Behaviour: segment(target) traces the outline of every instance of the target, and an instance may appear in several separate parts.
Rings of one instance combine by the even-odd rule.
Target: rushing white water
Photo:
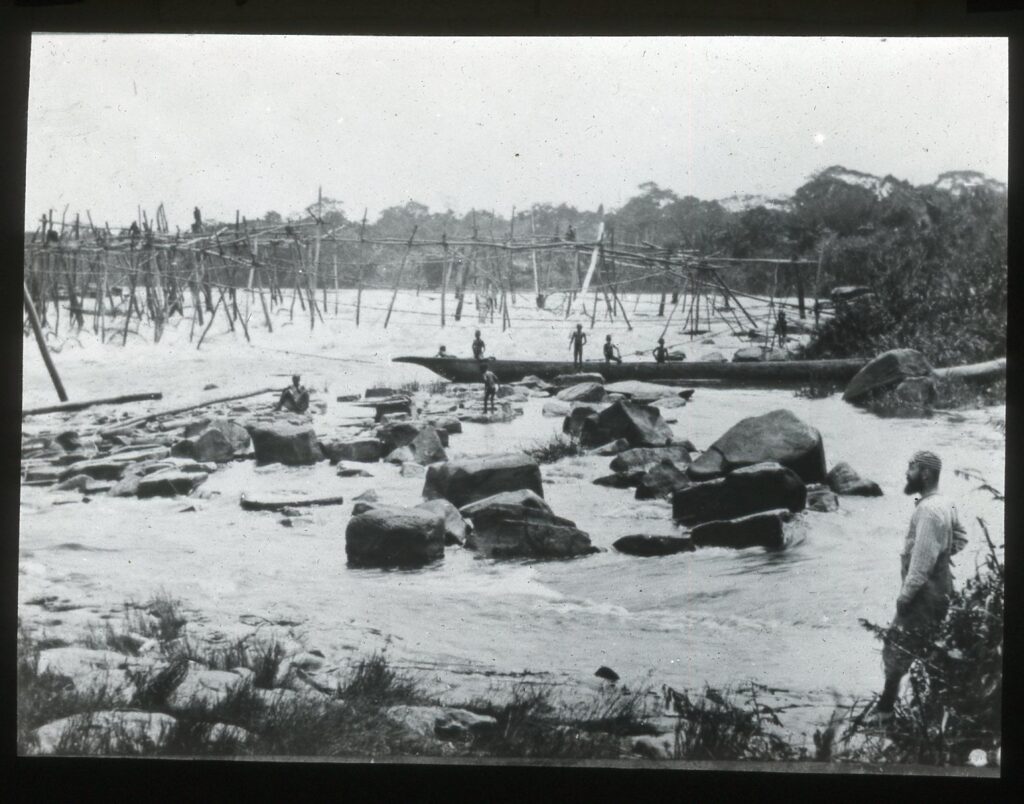
[[[986,545],[976,518],[986,519],[996,544],[1003,544],[1003,508],[952,470],[970,467],[1001,488],[1006,442],[992,421],[1006,416],[1003,407],[929,419],[881,419],[832,397],[810,401],[785,390],[698,389],[686,407],[671,411],[674,432],[704,449],[739,419],[785,407],[822,432],[829,466],[844,459],[886,491],[882,498],[843,497],[838,513],[804,512],[789,526],[799,537],[792,548],[778,553],[713,549],[659,558],[636,558],[609,549],[617,537],[632,533],[675,534],[668,502],[633,500],[632,491],[595,487],[590,480],[608,472],[608,458],[572,458],[544,467],[545,494],[557,514],[575,520],[605,552],[584,558],[554,562],[481,560],[461,548],[449,548],[443,560],[414,571],[355,570],[345,566],[344,535],[350,505],[316,509],[287,529],[278,514],[244,512],[237,503],[240,492],[268,490],[352,496],[372,487],[384,502],[418,503],[423,478],[402,478],[396,466],[373,465],[374,478],[338,478],[331,466],[256,468],[250,461],[231,464],[209,477],[200,500],[92,498],[22,487],[19,614],[26,622],[57,634],[118,610],[126,599],[145,600],[160,588],[185,601],[195,617],[225,628],[253,618],[287,625],[337,662],[385,644],[393,660],[417,670],[425,683],[462,700],[487,688],[494,676],[530,671],[570,685],[588,685],[597,666],[612,666],[627,684],[731,685],[750,679],[788,691],[780,696],[807,707],[791,714],[798,729],[826,719],[833,692],[847,699],[870,694],[881,683],[879,645],[857,620],[888,622],[899,583],[898,555],[914,501],[902,493],[907,458],[918,448],[934,449],[944,458],[943,490],[957,502],[971,545],[956,561],[958,583],[968,576]],[[351,308],[310,334],[307,319],[288,325],[285,311],[273,334],[252,330],[255,345],[215,329],[199,353],[188,342],[187,323],[169,331],[161,344],[100,345],[87,335],[54,356],[73,399],[149,390],[164,390],[165,400],[131,407],[132,415],[199,399],[206,383],[218,383],[217,395],[280,383],[296,369],[328,410],[317,418],[317,431],[328,436],[357,410],[332,400],[375,383],[433,379],[425,369],[386,362],[402,353],[433,354],[441,341],[455,354],[466,354],[473,329],[482,328],[491,354],[550,358],[569,357],[568,334],[576,320],[526,307],[514,308],[511,332],[467,318],[442,330],[437,325],[437,296],[399,296],[399,307],[424,314],[396,313],[387,332],[381,328],[384,311],[363,309],[361,328],[354,327]],[[541,401],[531,399],[523,416],[508,424],[469,425],[451,439],[450,457],[513,450],[546,440],[561,429],[561,420],[540,416]],[[652,316],[654,300],[647,299],[633,312],[634,332],[598,320],[588,353],[596,355],[605,332],[614,332],[624,355],[653,345],[665,321]],[[31,339],[25,342],[24,406],[50,403],[53,393]],[[27,430],[74,428],[113,408],[28,419]],[[77,608],[54,613],[27,601],[54,594]],[[729,352],[741,344],[718,335],[715,344],[690,344],[684,349]],[[385,294],[367,294],[374,307],[387,307]],[[687,340],[674,323],[668,343]]]

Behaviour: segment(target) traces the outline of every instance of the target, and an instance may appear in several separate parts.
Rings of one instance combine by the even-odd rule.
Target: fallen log
[[[99,405],[114,405],[142,401],[162,399],[162,393],[158,392],[142,393],[125,395],[114,397],[73,402],[22,410],[22,417],[59,412],[73,412]]]
[[[264,388],[259,390],[216,398],[192,405],[161,411],[125,421],[99,431],[100,435],[112,435],[135,427],[141,424],[161,418],[182,413],[225,402],[238,400],[268,393],[277,393],[281,389],[275,388]]]
[[[952,378],[972,382],[983,382],[996,380],[1006,375],[1006,358],[999,359],[973,364],[934,369],[935,375],[942,378]]]
[[[240,505],[244,510],[253,511],[278,511],[288,508],[293,508],[343,504],[344,500],[342,496],[319,498],[290,498],[266,499],[260,500],[247,498],[243,492],[240,499]]]

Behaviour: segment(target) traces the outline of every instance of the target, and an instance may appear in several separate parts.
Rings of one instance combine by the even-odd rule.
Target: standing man
[[[908,495],[919,494],[901,555],[901,572],[902,584],[896,603],[896,613],[890,631],[897,629],[911,639],[902,641],[911,649],[926,650],[946,614],[953,589],[951,560],[967,543],[966,532],[959,521],[956,509],[950,500],[937,493],[942,464],[939,456],[929,451],[918,451],[909,462],[904,493]],[[890,636],[885,641],[882,654],[885,673],[885,685],[876,707],[876,721],[881,725],[891,719],[901,680],[909,669],[915,657]]]
[[[584,345],[587,341],[587,336],[583,331],[581,324],[576,324],[576,330],[570,334],[570,344],[573,349],[573,359],[574,367],[578,367],[582,368],[583,360],[582,354]]]
[[[481,333],[478,329],[475,333],[475,338],[472,344],[472,352],[475,360],[482,361],[485,348],[485,344],[481,337]]]
[[[622,360],[618,347],[613,344],[611,335],[606,335],[606,341],[603,347],[604,358],[606,364],[614,360],[614,361],[621,364]]]
[[[661,364],[666,362],[668,358],[668,350],[664,344],[664,338],[658,338],[658,346],[654,349],[652,353],[657,363]]]
[[[785,346],[787,340],[788,326],[786,316],[784,311],[780,311],[778,314],[774,330],[780,344],[781,345]]]
[[[489,369],[486,363],[481,362],[480,366],[484,385],[484,402],[483,411],[486,415],[488,411],[488,403],[490,403],[490,409],[492,413],[496,411],[496,405],[495,400],[498,383],[498,379],[494,373]]]

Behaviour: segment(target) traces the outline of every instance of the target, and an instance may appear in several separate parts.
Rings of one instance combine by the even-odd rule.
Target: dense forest
[[[840,308],[809,347],[807,357],[870,355],[898,346],[921,349],[938,366],[1005,356],[1007,307],[1007,195],[1005,185],[972,170],[943,173],[931,184],[916,186],[892,176],[880,177],[835,165],[814,175],[789,198],[771,199],[747,197],[707,201],[675,193],[650,181],[639,186],[638,193],[617,210],[581,210],[566,204],[541,203],[507,216],[488,210],[431,212],[427,206],[414,201],[386,209],[364,228],[368,237],[408,238],[414,226],[423,239],[459,236],[504,239],[510,236],[564,237],[571,226],[581,241],[594,238],[603,219],[607,234],[622,244],[645,244],[706,255],[820,260],[831,287],[856,284],[874,291],[868,302]],[[340,200],[324,199],[324,218],[327,225],[358,228],[362,221],[349,219]],[[746,272],[741,281],[751,292],[786,292],[768,272]],[[271,211],[264,222],[281,222],[281,216]]]

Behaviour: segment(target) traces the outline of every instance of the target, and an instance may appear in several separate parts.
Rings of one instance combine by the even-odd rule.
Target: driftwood
[[[114,405],[142,401],[162,399],[162,392],[149,392],[147,393],[132,394],[106,398],[89,400],[78,402],[70,402],[58,405],[35,408],[22,411],[22,417],[28,416],[59,412],[73,412],[99,405]]]
[[[264,388],[260,390],[210,399],[200,403],[162,411],[122,422],[100,431],[100,435],[109,435],[124,431],[153,420],[198,409],[212,405],[251,397],[267,393],[278,393],[280,388]]]
[[[248,499],[243,493],[240,500],[241,507],[245,510],[254,511],[278,511],[288,508],[293,508],[343,504],[343,497],[339,496],[320,498],[302,498],[267,500]]]

